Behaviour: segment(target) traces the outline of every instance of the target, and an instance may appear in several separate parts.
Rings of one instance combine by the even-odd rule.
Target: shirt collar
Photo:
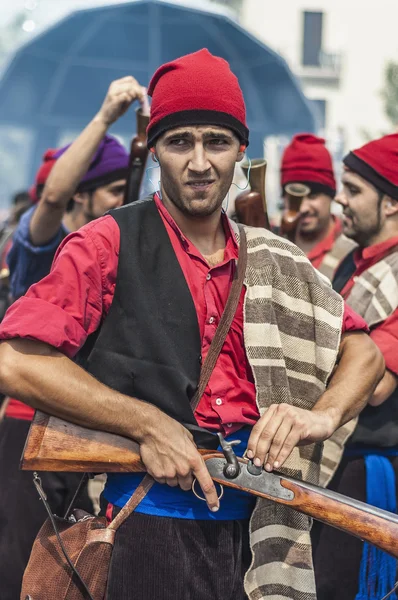
[[[398,245],[398,235],[383,242],[367,247],[357,250],[355,254],[355,261],[357,265],[363,261],[370,261],[376,259],[377,262],[385,257],[393,247]]]

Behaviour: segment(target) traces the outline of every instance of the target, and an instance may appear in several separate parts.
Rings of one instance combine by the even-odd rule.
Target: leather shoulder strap
[[[143,499],[149,491],[155,482],[155,481],[150,475],[146,474],[141,482],[131,497],[117,515],[108,526],[108,529],[111,529],[115,531],[119,528],[134,510]]]
[[[204,392],[216,363],[236,312],[239,301],[246,272],[247,258],[247,243],[245,229],[239,224],[240,241],[238,262],[235,270],[233,283],[220,321],[205,360],[202,366],[198,388],[191,400],[192,411],[195,411]]]

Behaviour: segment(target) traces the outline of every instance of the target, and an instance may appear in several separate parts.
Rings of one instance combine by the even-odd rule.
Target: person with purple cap
[[[31,285],[43,278],[50,270],[55,253],[61,241],[69,233],[77,230],[82,226],[101,216],[107,211],[122,205],[129,160],[128,152],[115,138],[107,134],[109,128],[129,107],[136,100],[144,101],[146,91],[131,75],[112,82],[100,110],[80,135],[73,143],[58,150],[54,155],[57,160],[46,183],[38,204],[25,214],[14,236],[12,248],[8,256],[11,295],[16,299],[23,295]]]
[[[123,146],[114,138],[106,133],[110,125],[125,112],[135,99],[143,100],[145,90],[131,76],[112,82],[100,111],[72,144],[45,155],[46,169],[36,183],[45,184],[44,188],[37,185],[35,191],[39,193],[39,202],[24,214],[14,235],[12,247],[8,255],[12,294],[15,300],[25,293],[30,286],[49,273],[54,256],[60,243],[67,235],[100,216],[107,211],[122,205],[129,157]],[[2,482],[0,489],[0,600],[14,600],[19,597],[23,573],[26,566],[34,539],[46,517],[45,511],[32,484],[31,475],[18,469],[21,454],[34,412],[29,406],[13,398],[9,401],[5,417],[0,424],[0,475]],[[51,506],[56,514],[64,514],[80,480],[80,475],[73,473],[48,473],[41,474]],[[78,507],[93,513],[93,505],[85,489],[79,496]],[[49,158],[56,160],[50,171]]]

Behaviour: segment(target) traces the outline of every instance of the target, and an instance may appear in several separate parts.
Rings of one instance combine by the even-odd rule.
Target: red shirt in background
[[[342,225],[340,220],[332,214],[333,223],[327,236],[316,245],[312,249],[307,255],[308,258],[314,267],[318,269],[322,263],[325,257],[332,249],[337,238],[341,235],[342,229]]]
[[[116,283],[120,238],[118,225],[111,216],[105,216],[69,235],[61,244],[55,257],[51,273],[37,284],[33,285],[26,294],[11,306],[0,326],[0,339],[19,337],[35,339],[49,344],[72,358],[82,346],[89,335],[97,329],[107,314],[111,305]],[[222,430],[225,435],[229,435],[244,425],[253,425],[259,417],[256,401],[256,393],[252,373],[245,354],[243,335],[243,303],[245,292],[243,288],[235,317],[208,385],[195,413],[199,425],[214,430]],[[196,309],[202,344],[202,360],[206,356],[224,308],[231,284],[238,254],[238,247],[227,218],[223,217],[226,240],[224,259],[218,266],[211,267],[191,242],[185,237],[160,200],[155,196],[155,201],[190,290]],[[344,316],[343,331],[358,330],[367,330],[366,324],[353,310],[346,306]],[[32,418],[33,410],[14,399],[8,408],[7,416],[18,418]]]
[[[398,338],[398,310],[395,310],[393,314],[380,324],[371,329],[370,336],[379,348],[383,355],[386,364],[386,368],[398,376],[398,354],[397,350]],[[394,250],[398,244],[398,237],[394,237],[384,242],[365,248],[356,250],[354,254],[354,261],[356,266],[356,270],[342,290],[341,294],[345,300],[348,300],[352,288],[357,278],[366,270],[380,261]]]

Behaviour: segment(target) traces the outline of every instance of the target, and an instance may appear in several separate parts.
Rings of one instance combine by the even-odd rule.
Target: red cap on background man
[[[343,160],[344,165],[361,176],[366,180],[372,184],[379,190],[394,199],[398,199],[398,133],[394,133],[372,141],[355,150],[351,151]]]
[[[48,149],[43,156],[43,161],[38,170],[35,179],[35,183],[31,186],[29,190],[29,194],[31,198],[33,203],[37,203],[39,200],[43,189],[49,175],[56,161],[55,155],[58,149]]]
[[[310,133],[302,133],[294,136],[290,144],[286,147],[282,157],[281,172],[281,183],[283,188],[289,183],[304,183],[310,188],[312,193],[325,193],[333,199],[336,193],[336,185],[331,156],[325,145],[325,140]]]
[[[213,125],[228,128],[235,132],[241,144],[248,146],[249,140],[249,133],[246,123],[246,110],[242,92],[237,78],[230,69],[229,65],[223,58],[213,56],[206,48],[160,66],[153,76],[148,88],[148,95],[152,97],[150,122],[147,128],[147,144],[149,149],[155,145],[157,138],[167,130],[181,126],[198,125]]]

